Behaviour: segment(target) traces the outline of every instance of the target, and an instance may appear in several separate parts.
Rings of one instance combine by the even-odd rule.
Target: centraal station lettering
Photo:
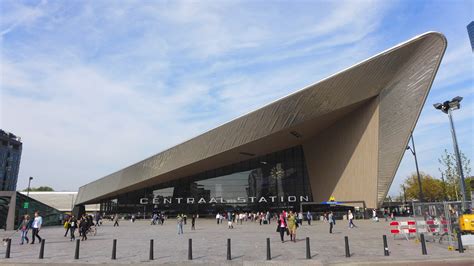
[[[157,197],[152,199],[146,198],[140,198],[140,204],[178,204],[222,204],[255,203],[262,203],[289,202],[289,203],[298,201],[298,196],[269,196],[267,197],[238,197],[235,199],[225,199],[221,197],[212,197],[208,199],[202,198],[186,197],[188,198],[178,197],[159,198]],[[299,202],[309,202],[309,196],[299,196]]]

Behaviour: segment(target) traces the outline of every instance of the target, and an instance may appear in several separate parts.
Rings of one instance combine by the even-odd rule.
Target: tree
[[[34,187],[30,188],[29,192],[30,190],[30,192],[35,191],[54,191],[54,189],[48,186],[41,186],[36,188]],[[26,192],[29,190],[27,189],[22,190],[25,192]]]
[[[445,187],[446,192],[447,200],[460,200],[461,198],[460,176],[457,169],[457,160],[455,154],[449,152],[445,148],[444,153],[438,161],[441,165],[440,171],[442,175],[446,180]],[[470,163],[470,159],[461,152],[460,154],[464,176],[466,177],[470,176],[471,170]],[[466,186],[466,192],[469,199],[469,192],[470,190],[468,186]],[[466,181],[469,178],[465,178]]]
[[[427,174],[420,172],[422,186],[424,198],[425,201],[443,201],[443,184],[440,180],[433,177]],[[416,172],[407,177],[402,186],[402,191],[405,185],[405,189],[406,197],[407,201],[414,200],[419,200],[419,191],[418,178]]]

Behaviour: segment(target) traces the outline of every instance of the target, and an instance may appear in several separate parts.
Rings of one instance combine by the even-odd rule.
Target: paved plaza
[[[265,264],[280,265],[305,265],[342,264],[363,265],[369,263],[392,265],[396,264],[405,265],[409,262],[419,265],[474,265],[474,249],[467,250],[462,254],[455,251],[449,251],[446,246],[431,242],[427,243],[428,255],[421,255],[421,244],[415,240],[394,240],[389,233],[389,223],[383,221],[376,223],[369,220],[356,220],[358,228],[348,229],[346,221],[338,221],[332,234],[328,233],[329,225],[322,222],[314,222],[310,227],[305,223],[297,232],[298,241],[295,243],[288,241],[281,243],[274,221],[271,225],[260,225],[256,222],[245,222],[241,225],[235,225],[234,229],[228,229],[226,223],[218,225],[211,219],[197,219],[195,231],[191,231],[189,220],[184,229],[184,235],[177,235],[175,219],[165,221],[165,225],[150,225],[148,221],[121,221],[119,227],[113,227],[111,222],[107,221],[99,228],[97,236],[89,236],[89,240],[80,242],[80,259],[74,261],[75,243],[66,238],[62,227],[45,227],[39,234],[46,239],[44,259],[38,259],[40,245],[19,245],[19,232],[12,237],[11,258],[5,259],[6,246],[0,246],[0,265],[39,264],[62,265],[68,263],[79,265],[84,264],[103,264],[107,263],[122,264],[167,264],[180,265],[184,264],[241,265],[261,265]],[[387,234],[390,256],[384,256],[382,241],[382,234]],[[344,235],[349,237],[351,258],[345,258]],[[229,237],[232,242],[232,261],[226,261],[227,241]],[[266,261],[266,237],[271,239],[271,261]],[[312,260],[306,260],[306,237],[310,238]],[[154,239],[154,261],[149,261],[149,239]],[[117,260],[111,260],[112,245],[113,239],[117,239]],[[192,238],[193,261],[188,261],[188,238]],[[0,235],[2,238],[14,232],[2,231]]]

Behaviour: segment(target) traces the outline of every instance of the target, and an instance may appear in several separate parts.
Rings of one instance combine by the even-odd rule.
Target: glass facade
[[[172,215],[178,213],[198,213],[203,215],[226,211],[267,211],[285,208],[299,208],[299,201],[312,201],[310,186],[302,146],[291,148],[262,156],[253,158],[223,167],[211,170],[169,182],[163,183],[133,192],[123,194],[116,198],[101,202],[101,211],[108,213],[123,213],[148,214],[159,212],[164,212]]]
[[[0,191],[15,191],[16,189],[20,163],[22,148],[22,144],[19,138],[11,133],[8,133],[0,129]]]
[[[22,216],[28,213],[30,217],[34,217],[34,211],[38,210],[43,219],[43,226],[60,225],[63,217],[63,213],[55,208],[51,207],[31,198],[29,198],[22,194],[18,192],[13,195],[16,195],[15,215],[14,222],[14,228],[18,228],[20,221],[21,223]],[[10,196],[0,196],[0,229],[5,229],[7,221],[8,211],[10,206],[9,205],[12,200]],[[24,207],[24,202],[28,202],[28,207],[26,210]]]

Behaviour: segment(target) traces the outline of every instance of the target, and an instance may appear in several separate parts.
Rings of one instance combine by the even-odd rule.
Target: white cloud
[[[20,178],[33,175],[38,182],[44,182],[60,189],[74,190],[79,186],[115,171],[287,94],[387,48],[384,30],[384,16],[388,14],[394,3],[376,1],[300,2],[289,5],[285,3],[223,2],[217,3],[208,1],[133,2],[92,1],[66,5],[60,2],[50,2],[31,7],[12,2],[8,18],[2,11],[1,91],[2,117],[0,126],[23,137],[24,149]],[[461,56],[454,51],[447,55],[436,84],[442,92],[444,86],[449,86],[453,77],[466,77],[466,67]],[[426,118],[420,118],[420,126],[429,129],[447,122],[427,112]],[[468,115],[456,114],[456,118],[472,121]],[[463,63],[463,70],[450,69]],[[462,90],[470,90],[466,84]]]

